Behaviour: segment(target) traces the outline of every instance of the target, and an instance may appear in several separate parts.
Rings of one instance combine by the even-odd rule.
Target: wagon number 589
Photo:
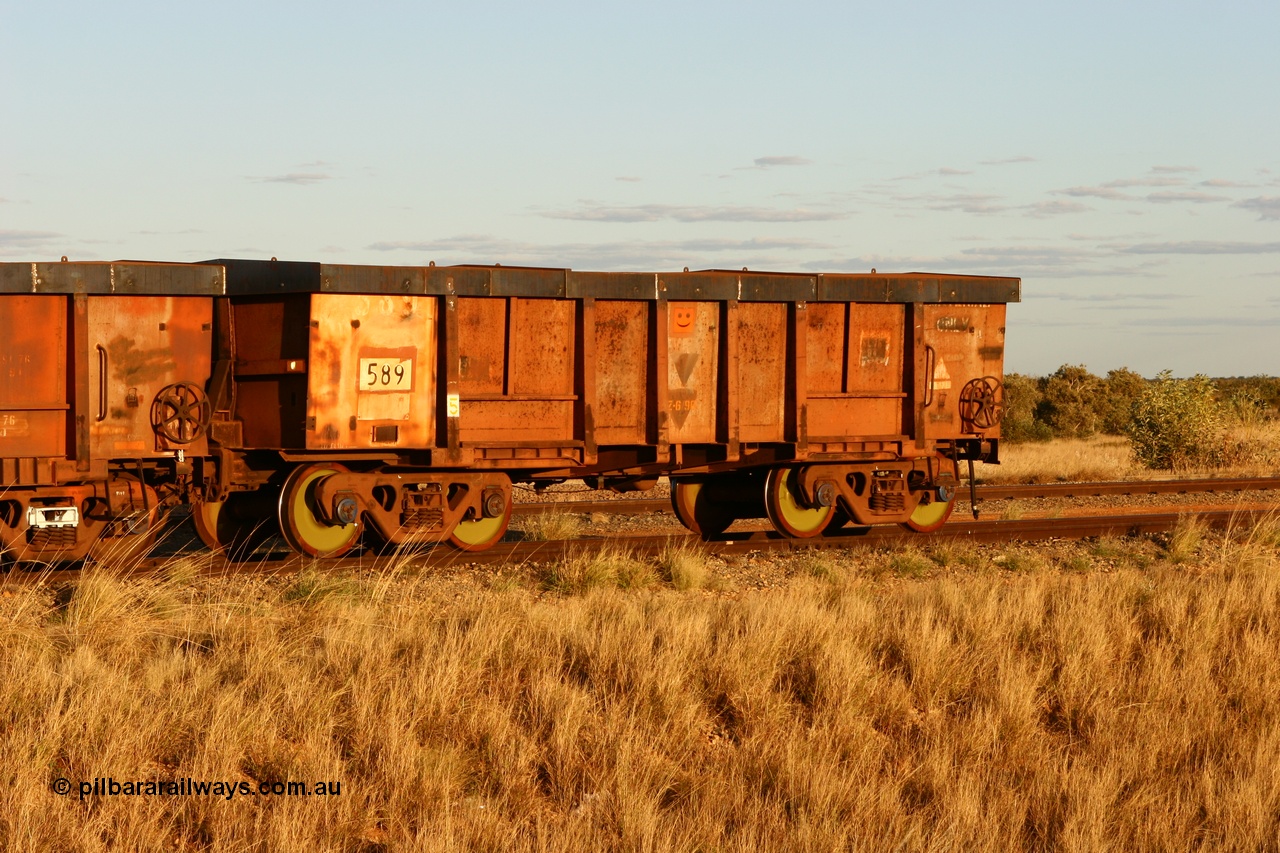
[[[412,388],[412,360],[388,359],[360,359],[360,383],[359,387],[361,391],[406,391]]]

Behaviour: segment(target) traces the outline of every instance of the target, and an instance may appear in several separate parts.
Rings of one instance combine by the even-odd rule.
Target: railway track
[[[380,555],[369,552],[328,560],[298,557],[281,549],[236,562],[201,550],[195,538],[170,544],[167,553],[112,569],[122,576],[150,576],[167,572],[182,560],[186,570],[205,575],[252,573],[285,574],[316,566],[328,571],[379,571],[405,563],[420,567],[450,568],[551,562],[604,547],[621,548],[637,556],[655,556],[672,547],[698,548],[712,555],[732,555],[756,552],[795,553],[817,550],[892,546],[898,544],[924,545],[959,540],[982,543],[1084,539],[1094,537],[1143,535],[1171,531],[1186,515],[1194,515],[1207,527],[1220,529],[1253,522],[1280,509],[1278,504],[1197,505],[1170,511],[1121,512],[1041,518],[981,520],[959,517],[932,534],[911,533],[896,526],[848,527],[814,539],[789,539],[769,530],[731,532],[707,543],[690,534],[587,536],[569,540],[500,542],[487,551],[464,553],[445,546],[407,555]],[[990,487],[979,493],[987,500],[1059,496],[1078,497],[1102,495],[1205,494],[1280,490],[1280,477],[1224,480],[1195,480]],[[0,584],[72,580],[81,574],[78,568],[31,568],[7,570],[0,578]],[[609,505],[609,512],[658,512],[666,501],[640,500],[567,502],[574,512],[599,511],[582,509],[582,505]],[[528,505],[563,510],[569,508],[560,503]]]
[[[977,488],[978,502],[1020,499],[1077,498],[1108,496],[1135,496],[1165,494],[1226,494],[1250,491],[1280,491],[1280,477],[1256,478],[1201,478],[1170,480],[1002,485],[982,485]],[[672,511],[669,499],[620,499],[609,500],[564,500],[532,503],[516,503],[513,507],[513,515],[532,515],[562,512],[581,514],[599,513],[620,515],[631,514],[666,513]],[[968,503],[970,491],[965,487],[960,490],[958,500]]]

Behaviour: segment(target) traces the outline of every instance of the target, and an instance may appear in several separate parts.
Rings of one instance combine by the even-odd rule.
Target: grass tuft
[[[586,527],[584,516],[559,510],[520,518],[517,527],[524,535],[525,539],[535,541],[557,541],[577,538]]]
[[[673,543],[668,545],[659,556],[657,560],[658,571],[661,579],[681,591],[700,589],[707,586],[710,576],[709,560],[706,553],[695,545],[681,543],[677,544]]]

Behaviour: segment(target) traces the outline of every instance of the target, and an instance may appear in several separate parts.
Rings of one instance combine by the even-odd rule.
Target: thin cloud
[[[1077,186],[1059,190],[1052,191],[1056,194],[1077,197],[1088,197],[1119,201],[1132,201],[1140,200],[1136,197],[1113,188],[1097,186]]]
[[[1261,196],[1237,202],[1231,206],[1259,213],[1259,220],[1280,220],[1280,197]]]
[[[1040,218],[1091,211],[1092,208],[1080,202],[1059,200],[1041,201],[1025,207],[1029,216]]]
[[[935,197],[927,205],[930,209],[940,211],[957,211],[975,214],[990,214],[1002,212],[1009,209],[1008,205],[998,203],[1000,196],[981,194],[955,194],[957,195]]]
[[[1186,183],[1184,179],[1168,177],[1146,177],[1142,178],[1120,179],[1107,182],[1100,186],[1106,188],[1156,187],[1182,186]]]
[[[642,178],[635,176],[617,176],[614,180],[621,182],[637,183],[642,181]]]
[[[56,232],[36,231],[25,231],[0,229],[0,247],[7,248],[32,248],[42,246],[53,240],[61,238],[65,235]]]
[[[791,222],[828,221],[846,218],[847,214],[837,211],[825,211],[802,208],[786,209],[740,206],[684,206],[657,204],[626,206],[586,204],[577,210],[550,211],[539,214],[548,218],[578,221],[613,222],[653,222],[667,220],[686,222],[718,221],[723,222]]]
[[[1178,165],[1156,165],[1151,168],[1151,172],[1159,174],[1169,174],[1192,173],[1199,171],[1199,167]]]
[[[1134,300],[1145,302],[1162,302],[1190,298],[1189,294],[1159,293],[1120,293],[1090,294],[1075,292],[1042,292],[1037,295],[1041,298],[1056,299],[1062,301],[1098,303],[1111,303]]]
[[[1035,158],[1025,155],[1021,155],[1002,159],[980,161],[980,165],[991,166],[1005,165],[1026,163],[1037,162]]]
[[[937,174],[943,176],[958,176],[971,175],[974,173],[970,170],[965,170],[948,167],[944,167],[937,170]]]
[[[1198,183],[1202,186],[1225,189],[1230,188],[1255,188],[1259,185],[1252,183],[1248,183],[1233,181],[1222,179],[1209,179]]]
[[[1146,317],[1131,321],[1134,325],[1165,327],[1227,327],[1231,328],[1242,327],[1272,327],[1278,322],[1276,317],[1261,317],[1254,314],[1241,314],[1243,315],[1223,316],[1186,315],[1167,317]]]
[[[1194,191],[1184,191],[1180,192],[1165,192],[1151,193],[1146,197],[1148,201],[1161,204],[1176,203],[1209,203],[1229,201],[1229,197],[1215,195]]]
[[[1146,243],[1119,248],[1119,252],[1126,254],[1170,254],[1215,255],[1265,254],[1280,253],[1280,242],[1196,241],[1182,241],[1180,242]]]
[[[811,165],[813,161],[803,157],[794,155],[788,155],[784,156],[769,156],[757,158],[753,161],[755,167],[763,169],[782,166],[804,166]]]
[[[326,173],[298,172],[271,176],[252,176],[248,179],[258,182],[279,183],[298,185],[309,185],[333,179],[333,176]]]

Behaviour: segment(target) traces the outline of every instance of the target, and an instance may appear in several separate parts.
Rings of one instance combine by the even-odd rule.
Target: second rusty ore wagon
[[[901,523],[919,531],[940,527],[954,506],[961,461],[997,461],[1006,304],[1019,298],[1019,279],[925,274],[788,274],[719,270],[673,273],[602,273],[494,266],[388,267],[221,259],[203,264],[0,264],[0,376],[19,377],[0,387],[0,540],[12,558],[81,558],[110,538],[149,531],[156,508],[188,502],[201,537],[210,547],[234,547],[271,517],[292,549],[310,555],[341,555],[367,534],[394,547],[448,541],[463,549],[487,548],[502,537],[511,515],[513,481],[543,485],[574,477],[613,490],[648,489],[662,474],[670,477],[674,510],[686,526],[705,537],[722,533],[735,519],[766,516],[784,536],[815,537],[835,523]]]

